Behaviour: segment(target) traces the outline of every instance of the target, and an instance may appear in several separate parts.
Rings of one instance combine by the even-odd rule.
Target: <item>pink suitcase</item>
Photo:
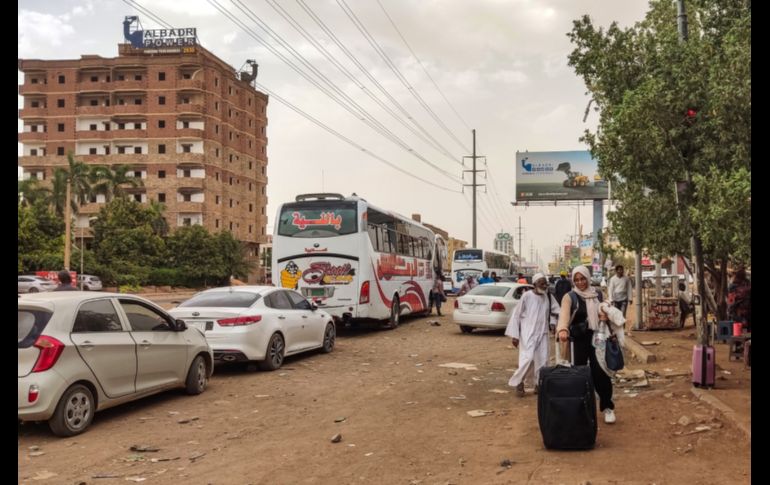
[[[699,387],[714,387],[715,383],[715,351],[714,347],[709,345],[703,346],[699,345],[695,345],[693,349],[692,370],[692,381],[694,386]]]

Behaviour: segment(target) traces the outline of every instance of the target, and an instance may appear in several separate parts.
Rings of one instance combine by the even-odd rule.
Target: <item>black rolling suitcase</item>
[[[556,349],[556,357],[557,365],[542,368],[539,375],[538,412],[538,421],[544,444],[547,449],[590,449],[594,447],[597,434],[597,409],[593,383],[589,365],[573,365],[559,364],[559,346],[557,338]],[[574,363],[574,343],[571,354]]]

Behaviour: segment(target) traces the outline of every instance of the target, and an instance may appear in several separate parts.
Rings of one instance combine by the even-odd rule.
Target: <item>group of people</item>
[[[603,294],[590,285],[590,271],[584,266],[578,266],[572,270],[572,281],[568,280],[566,271],[561,271],[561,277],[556,283],[553,296],[548,290],[548,281],[543,273],[534,274],[532,281],[535,290],[524,293],[512,314],[505,332],[512,340],[513,346],[519,349],[519,365],[509,382],[520,397],[526,395],[524,382],[537,381],[540,369],[549,363],[549,330],[555,333],[558,339],[562,358],[567,355],[566,345],[568,340],[572,342],[572,364],[577,365],[589,364],[595,389],[600,399],[600,409],[604,416],[605,423],[610,424],[616,422],[611,379],[615,372],[608,370],[604,361],[604,350],[594,343],[604,341],[593,337],[596,332],[605,335],[615,334],[622,343],[625,319],[625,309],[631,297],[630,289],[625,283],[614,285],[616,292],[610,292],[610,302],[602,302]],[[619,280],[623,282],[622,266],[615,270],[620,276]],[[535,383],[535,394],[539,390]]]

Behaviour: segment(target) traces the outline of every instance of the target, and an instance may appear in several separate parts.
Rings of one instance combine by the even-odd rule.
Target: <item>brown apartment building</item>
[[[266,242],[267,96],[252,87],[248,74],[242,77],[228,64],[198,45],[163,54],[135,48],[129,43],[118,45],[119,55],[115,59],[86,54],[77,60],[49,60],[19,59],[17,68],[24,73],[24,81],[19,90],[25,101],[19,115],[24,127],[18,138],[23,145],[23,155],[18,159],[26,176],[50,181],[54,168],[67,164],[67,152],[73,152],[77,160],[102,165],[129,164],[134,176],[142,179],[143,187],[130,189],[130,195],[140,202],[156,200],[165,204],[170,228],[198,223],[210,231],[228,230],[247,245],[249,257],[258,260],[259,244]],[[74,234],[88,233],[88,221],[105,202],[103,196],[95,196],[80,210]]]

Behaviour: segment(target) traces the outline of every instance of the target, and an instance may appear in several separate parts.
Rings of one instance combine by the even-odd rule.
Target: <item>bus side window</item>
[[[378,236],[378,227],[372,224],[368,224],[367,229],[368,227],[368,232],[372,246],[376,252],[382,252]]]

